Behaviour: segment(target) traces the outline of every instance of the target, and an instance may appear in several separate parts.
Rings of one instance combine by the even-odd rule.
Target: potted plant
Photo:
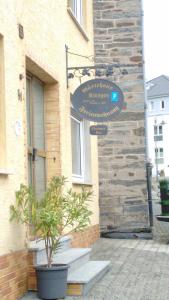
[[[162,215],[164,216],[169,215],[169,180],[167,179],[162,179],[164,180],[160,180],[160,196],[161,200],[160,204],[161,204]]]
[[[60,245],[60,238],[65,234],[65,229],[70,228],[69,233],[73,230],[80,230],[87,226],[90,222],[90,215],[92,214],[88,207],[89,202],[90,200],[91,192],[84,189],[79,193],[74,192],[70,189],[65,191],[64,186],[66,181],[66,177],[53,177],[44,196],[41,200],[37,199],[32,189],[22,184],[19,191],[16,192],[16,204],[10,206],[11,216],[11,220],[16,220],[16,221],[27,225],[28,230],[41,240],[45,240],[45,245],[47,261],[47,264],[42,266],[36,266],[37,284],[39,298],[44,299],[49,299],[64,298],[66,294],[67,279],[68,265],[59,265],[53,264],[53,257]]]

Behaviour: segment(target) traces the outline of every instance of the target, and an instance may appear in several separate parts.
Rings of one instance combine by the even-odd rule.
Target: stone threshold
[[[134,228],[118,229],[108,230],[101,233],[101,237],[107,238],[122,239],[147,239],[145,240],[153,239],[152,229],[151,227],[147,227],[145,228]]]

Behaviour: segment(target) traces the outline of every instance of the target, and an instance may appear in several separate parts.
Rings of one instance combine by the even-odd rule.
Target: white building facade
[[[148,147],[147,151],[149,160],[153,165],[152,175],[157,178],[160,176],[164,177],[169,177],[169,77],[162,75],[152,80],[147,83],[147,143]]]

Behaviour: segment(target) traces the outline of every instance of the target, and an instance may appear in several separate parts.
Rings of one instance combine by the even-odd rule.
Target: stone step
[[[33,265],[46,264],[46,255],[45,244],[44,240],[35,240],[37,241],[33,241],[29,242],[28,248],[29,252],[33,252]],[[64,252],[69,249],[70,249],[71,245],[71,236],[64,236],[66,237],[62,237],[61,240],[60,246],[57,252],[57,254]]]
[[[84,296],[88,293],[95,283],[101,279],[109,269],[110,267],[110,261],[89,261],[80,267],[75,271],[68,274],[68,282],[67,295],[72,296]]]
[[[68,273],[69,274],[73,272],[79,268],[84,264],[86,264],[89,260],[90,256],[91,248],[70,248],[70,249],[54,256],[53,263],[62,264],[66,264],[69,266]]]
[[[88,262],[90,256],[91,248],[72,248],[60,253],[56,253],[53,258],[53,263],[60,264],[67,264],[69,267],[68,271],[69,273],[74,271],[78,268],[80,267],[87,262]],[[47,263],[46,256],[45,254],[41,255],[41,252],[36,253],[38,254],[34,260],[34,265],[42,265]]]
[[[36,240],[34,241],[30,241],[28,245],[29,252],[30,251],[40,251],[45,250],[45,244],[44,240]],[[64,251],[70,248],[71,246],[71,236],[65,236],[60,239],[60,246],[57,252],[59,253]]]

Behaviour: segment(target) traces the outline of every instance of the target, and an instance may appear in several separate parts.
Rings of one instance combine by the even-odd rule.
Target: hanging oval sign
[[[97,122],[104,122],[113,120],[114,116],[120,113],[123,108],[124,104],[124,96],[121,90],[117,85],[110,81],[103,79],[94,79],[86,82],[80,85],[75,91],[71,99],[73,105],[75,110],[79,113],[82,118],[92,121]]]

